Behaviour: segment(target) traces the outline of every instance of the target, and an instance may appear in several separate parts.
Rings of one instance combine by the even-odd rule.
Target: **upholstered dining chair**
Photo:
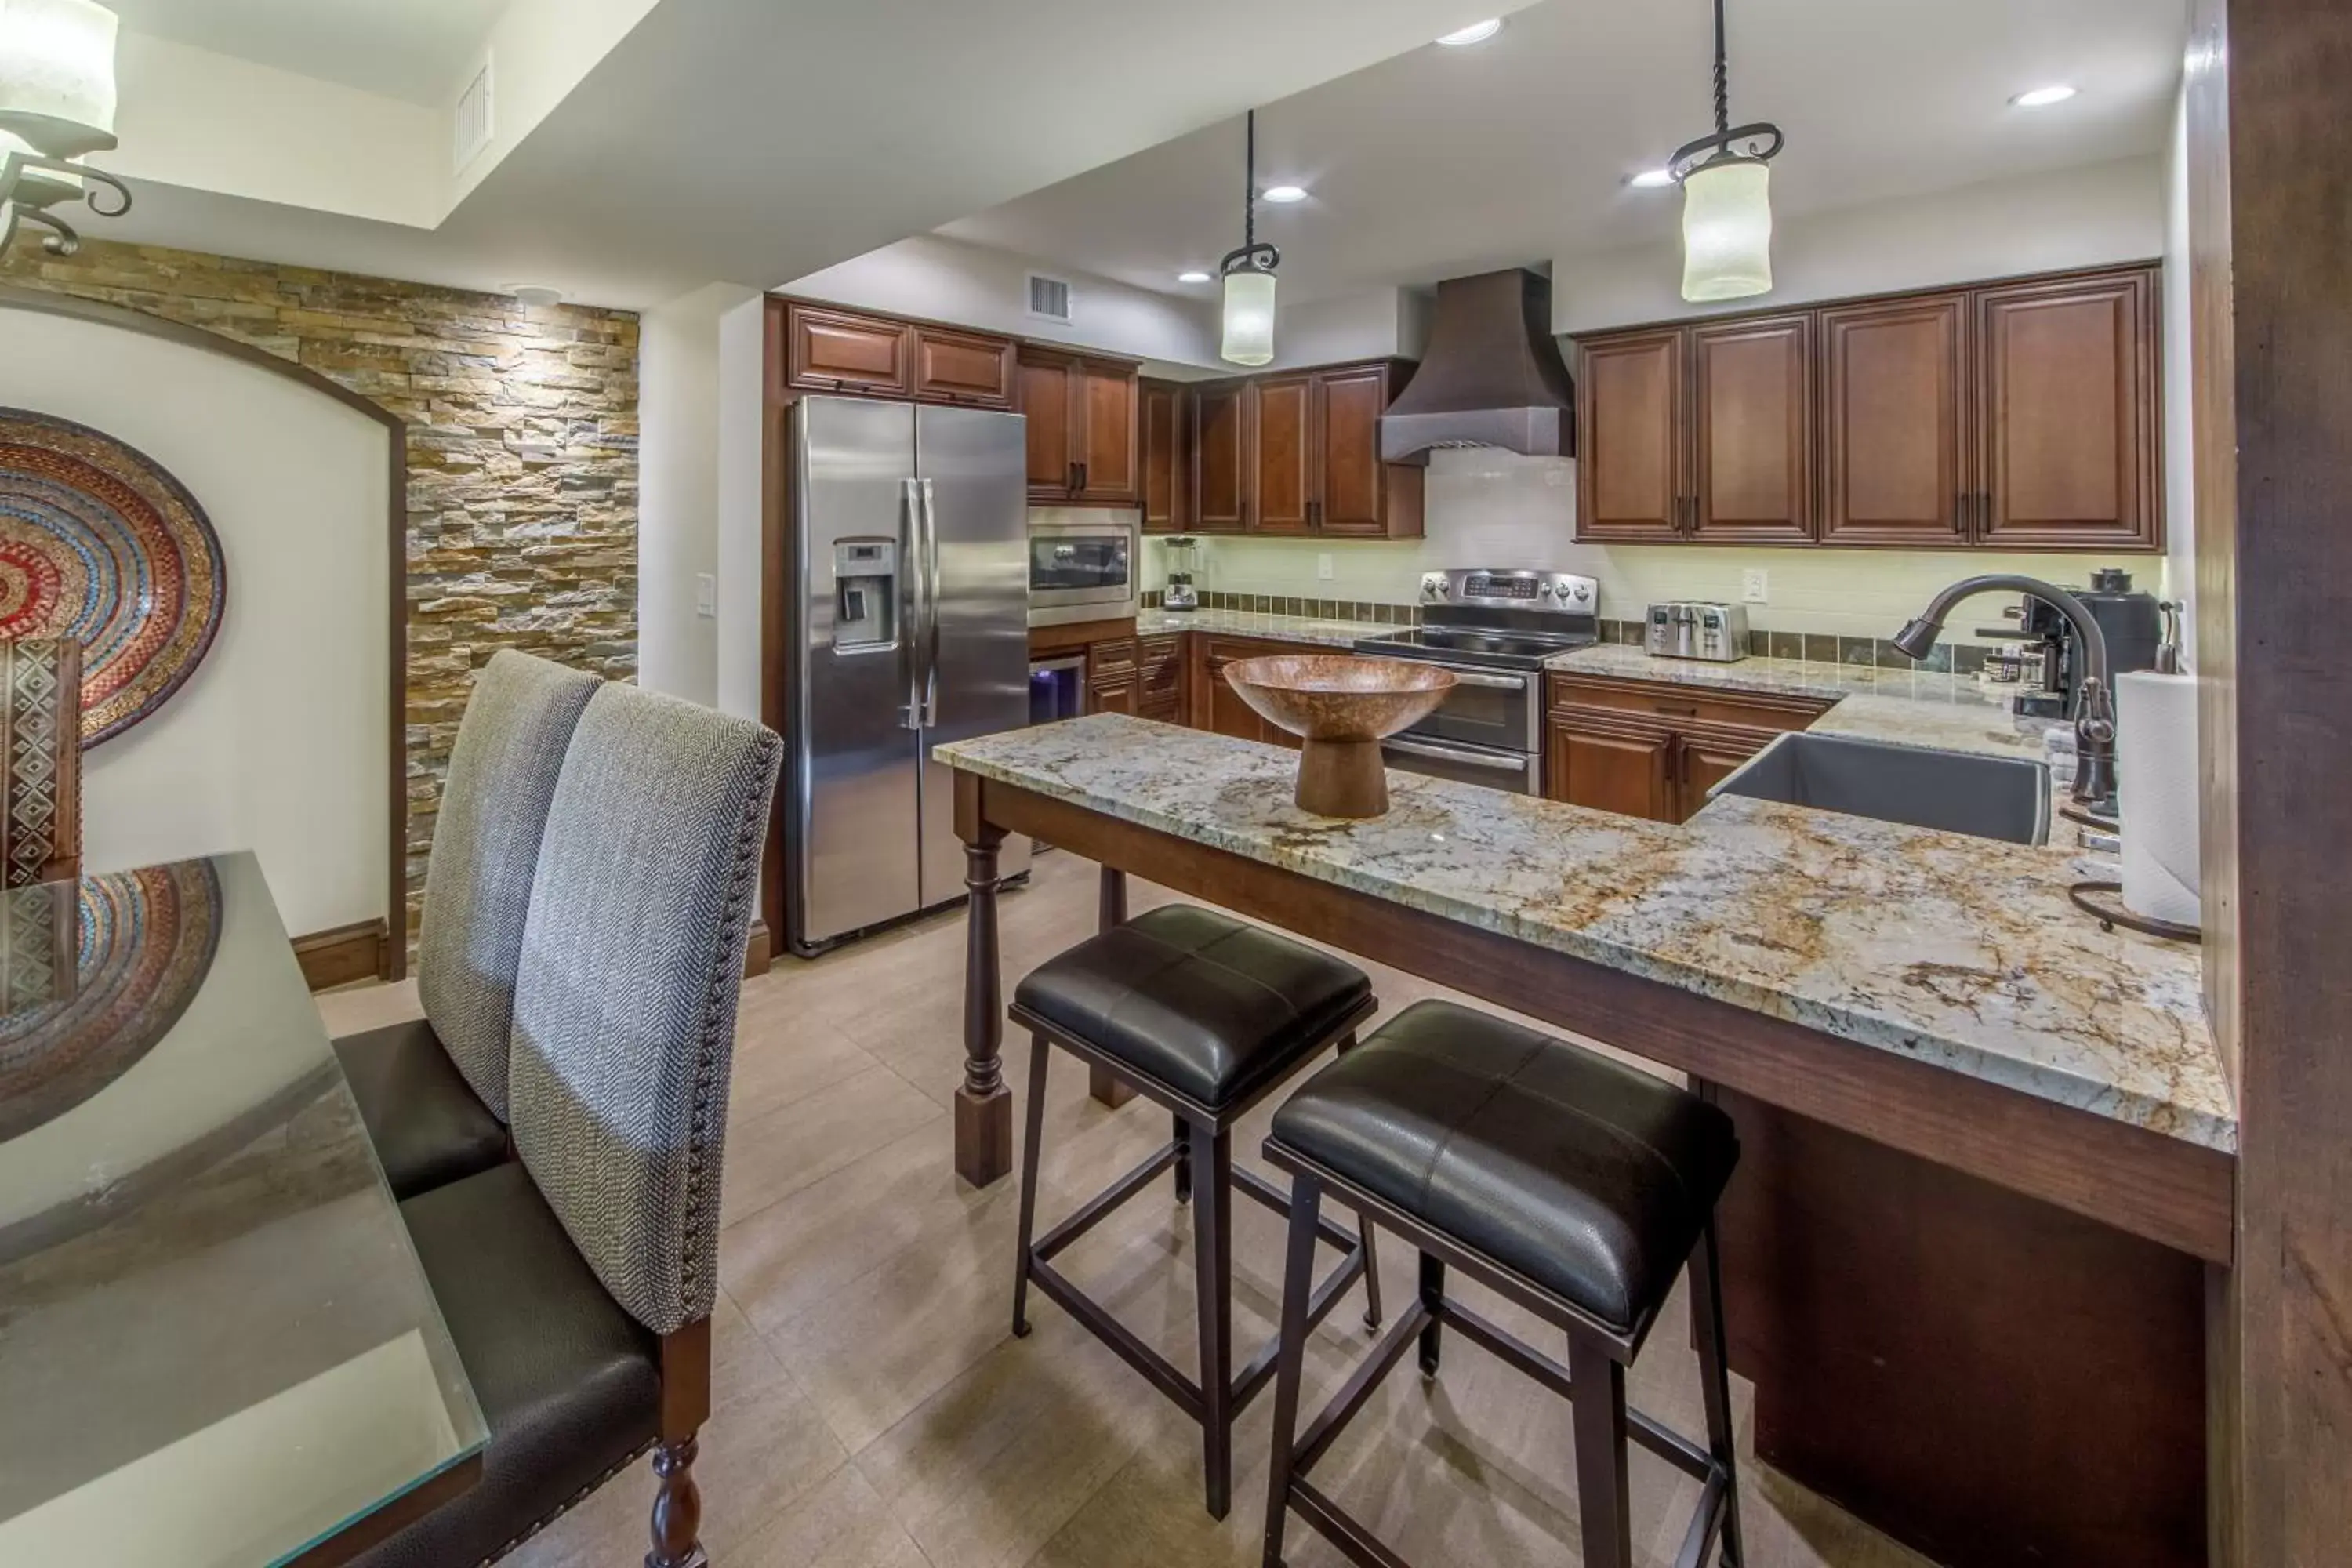
[[[490,1430],[478,1484],[361,1557],[364,1568],[444,1568],[496,1559],[651,1448],[656,1479],[649,1568],[701,1563],[696,1435],[709,1412],[719,1188],[736,1009],[762,839],[782,752],[779,738],[755,723],[620,684],[593,695],[573,735],[550,810],[521,946],[511,1038],[509,1102],[520,1158],[406,1200],[401,1210]]]
[[[0,800],[0,884],[12,889],[77,878],[80,860],[79,791],[81,646],[74,637],[44,637],[0,641],[0,767],[5,767],[5,800]]]
[[[427,870],[416,970],[424,1017],[338,1039],[338,1056],[394,1196],[404,1198],[499,1163],[509,1152],[508,1063],[518,968],[541,839],[568,744],[599,678],[516,650],[499,650],[478,673],[453,748]]]

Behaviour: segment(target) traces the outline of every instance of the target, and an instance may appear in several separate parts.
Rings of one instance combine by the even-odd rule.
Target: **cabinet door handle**
[[[1698,709],[1694,705],[1657,702],[1653,705],[1655,711],[1663,715],[1671,715],[1691,717],[1697,717]]]

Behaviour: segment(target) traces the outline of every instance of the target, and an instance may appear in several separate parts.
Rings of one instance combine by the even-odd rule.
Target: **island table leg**
[[[1013,1152],[1011,1092],[1003,1082],[1000,1055],[1003,1016],[998,921],[998,858],[1006,830],[984,820],[964,821],[960,811],[959,832],[965,839],[969,898],[963,1030],[966,1054],[964,1083],[956,1093],[954,1107],[954,1161],[958,1174],[976,1187],[990,1184],[1010,1171]]]
[[[1099,870],[1098,893],[1098,931],[1108,931],[1124,923],[1128,917],[1126,872],[1106,865]],[[1091,1064],[1087,1069],[1090,1097],[1108,1107],[1116,1109],[1134,1099],[1137,1091],[1105,1068]]]

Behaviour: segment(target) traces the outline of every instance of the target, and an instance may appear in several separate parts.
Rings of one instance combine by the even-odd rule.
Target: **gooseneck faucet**
[[[2101,629],[2084,604],[2069,591],[2039,579],[2012,574],[1992,574],[1963,579],[1938,592],[1919,616],[1908,622],[1891,640],[1895,647],[1914,660],[1926,659],[1943,629],[1944,622],[1957,603],[1984,592],[2017,591],[2048,603],[2065,616],[2082,647],[2086,663],[2074,722],[2077,759],[2071,797],[2086,810],[2105,816],[2116,811],[2116,726],[2108,652]]]

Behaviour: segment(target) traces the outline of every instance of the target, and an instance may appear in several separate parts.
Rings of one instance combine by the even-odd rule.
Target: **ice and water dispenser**
[[[898,642],[898,543],[888,538],[850,538],[837,541],[834,547],[834,576],[836,594],[834,644],[837,651],[893,647]]]

